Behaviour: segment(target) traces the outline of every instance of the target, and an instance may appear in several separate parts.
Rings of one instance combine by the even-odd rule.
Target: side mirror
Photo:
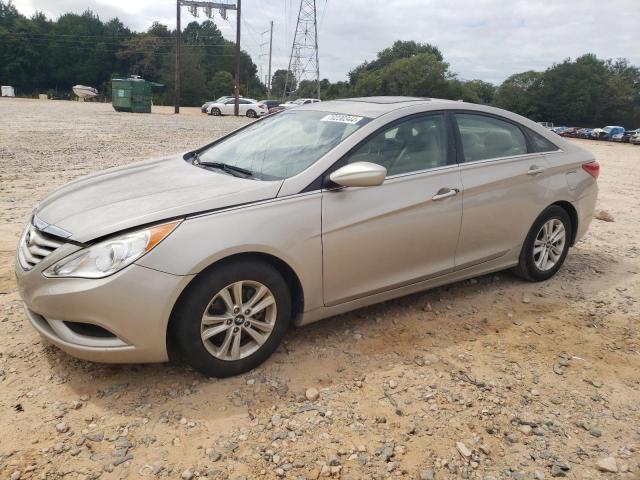
[[[382,184],[387,174],[387,168],[370,162],[356,162],[344,166],[333,172],[329,177],[331,181],[341,186],[354,187],[358,187],[377,186]]]

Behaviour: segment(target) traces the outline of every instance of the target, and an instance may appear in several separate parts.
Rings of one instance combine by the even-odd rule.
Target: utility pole
[[[297,81],[298,85],[303,80],[315,80],[317,83],[317,88],[318,98],[320,98],[320,81],[318,47],[317,21],[316,0],[301,0],[297,21],[285,83],[283,95],[283,100],[285,99],[290,79],[291,74],[293,74],[292,84]]]
[[[181,82],[181,69],[180,71],[181,63],[181,9],[180,0],[177,0],[176,25],[176,55],[175,78],[175,96],[174,113],[178,115],[180,108]]]
[[[175,77],[175,96],[174,113],[178,114],[180,109],[181,89],[181,6],[188,6],[190,13],[194,16],[198,17],[198,8],[203,8],[205,13],[208,18],[213,18],[213,10],[218,9],[220,15],[223,19],[227,20],[227,10],[238,10],[237,44],[236,51],[236,83],[238,82],[239,62],[240,18],[240,0],[237,0],[237,6],[232,2],[227,4],[227,0],[221,0],[217,2],[200,0],[177,0],[176,19],[176,54]],[[236,115],[238,110],[238,89],[236,86]]]
[[[270,34],[269,49],[268,72],[268,80],[267,84],[268,92],[268,98],[272,97],[271,96],[271,82],[272,78],[271,78],[272,56],[273,32],[273,26],[274,22],[272,20],[270,23]]]
[[[235,53],[236,57],[235,72],[235,94],[234,115],[237,116],[239,115],[239,99],[240,77],[240,50],[241,28],[241,0],[237,0],[237,24]]]

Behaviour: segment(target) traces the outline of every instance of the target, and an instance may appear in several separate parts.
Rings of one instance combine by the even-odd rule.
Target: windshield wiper
[[[194,153],[193,158],[193,165],[214,168],[222,170],[232,175],[243,178],[249,177],[253,177],[253,172],[250,170],[220,162],[213,162],[201,161],[199,157],[198,153]]]

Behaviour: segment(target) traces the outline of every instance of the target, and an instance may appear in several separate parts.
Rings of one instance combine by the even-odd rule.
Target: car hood
[[[275,198],[283,181],[260,181],[235,177],[225,173],[196,167],[185,161],[181,155],[173,157],[136,163],[110,169],[83,177],[64,185],[41,201],[36,211],[38,220],[70,232],[70,239],[80,242],[85,242],[112,233],[137,226],[206,211]]]

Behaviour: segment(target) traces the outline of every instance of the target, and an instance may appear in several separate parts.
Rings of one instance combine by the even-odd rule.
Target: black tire
[[[211,111],[211,115],[216,116],[221,116],[221,111],[217,108],[212,108]]]
[[[263,363],[278,347],[289,327],[291,316],[291,296],[287,283],[279,272],[266,262],[253,259],[245,259],[221,263],[205,271],[193,280],[180,298],[172,314],[170,335],[172,343],[181,359],[205,375],[215,377],[228,377],[248,371]],[[235,360],[225,360],[214,357],[206,348],[201,337],[201,322],[203,314],[213,297],[225,287],[241,280],[259,282],[270,290],[276,302],[276,320],[270,335],[258,350],[246,357]]]
[[[547,280],[556,274],[563,264],[569,249],[573,233],[571,220],[567,212],[562,208],[556,205],[552,205],[542,212],[533,224],[525,240],[520,254],[518,266],[514,268],[514,273],[527,281],[536,282]],[[553,267],[547,270],[542,270],[536,265],[533,251],[536,238],[541,229],[545,223],[554,219],[559,220],[563,225],[565,232],[565,240],[561,255]]]
[[[246,111],[246,116],[250,118],[255,118],[257,117],[257,113],[254,110],[250,109]]]

